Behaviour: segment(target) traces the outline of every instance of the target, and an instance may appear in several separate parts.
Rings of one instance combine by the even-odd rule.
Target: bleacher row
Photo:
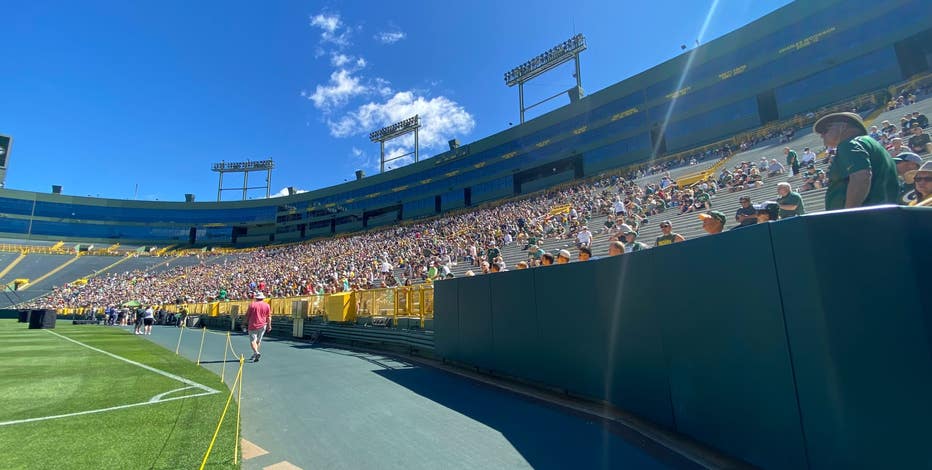
[[[737,226],[733,216],[740,206],[739,197],[749,196],[753,205],[768,201],[775,201],[778,197],[776,186],[778,182],[788,182],[797,191],[806,177],[801,173],[795,176],[783,175],[768,178],[764,171],[761,187],[735,192],[720,190],[711,199],[712,210],[722,211],[728,219],[724,230]],[[824,149],[821,138],[809,129],[804,129],[785,144],[775,140],[747,151],[734,154],[720,166],[725,169],[731,169],[742,162],[758,163],[762,157],[785,163],[783,147],[789,147],[800,153],[803,148]],[[704,231],[697,212],[680,214],[677,206],[659,215],[651,217],[638,232],[638,240],[652,246],[660,233],[659,222],[669,220],[673,226],[673,231],[682,235],[688,240],[709,235]],[[587,221],[589,228],[593,233],[591,248],[595,257],[607,256],[610,241],[608,232],[597,233],[607,218],[600,216]],[[879,123],[885,119],[896,123],[904,113],[916,111],[929,115],[932,110],[932,98],[912,105],[881,113],[871,121]],[[825,211],[825,188],[800,192],[807,214]],[[527,251],[516,244],[500,247],[502,259],[511,270],[517,263],[528,259]],[[571,252],[574,262],[579,251],[575,249],[575,239],[561,240],[547,240],[540,244],[541,248],[550,253],[563,249]],[[713,161],[679,168],[666,172],[673,180],[705,170],[717,163]],[[455,276],[462,276],[471,270],[478,273],[477,268],[461,263],[452,270]],[[641,186],[659,181],[661,175],[652,175],[634,180]],[[816,166],[827,171],[825,155],[821,155]],[[932,160],[932,155],[924,155],[923,161]]]
[[[40,297],[49,293],[57,286],[74,282],[81,279],[102,274],[106,272],[130,272],[137,271],[141,273],[156,274],[177,267],[189,266],[203,262],[209,264],[223,261],[224,256],[218,256],[202,259],[192,256],[180,256],[160,257],[128,255],[124,258],[109,256],[85,255],[81,256],[54,254],[0,252],[0,287],[3,291],[0,295],[0,308],[8,307]],[[29,280],[26,285],[16,285],[16,280]]]
[[[205,264],[222,263],[230,257],[250,256],[250,253],[232,252],[204,257],[194,256],[180,256],[158,257],[129,255],[121,259],[110,256],[85,255],[76,258],[66,255],[34,253],[23,256],[17,253],[0,252],[0,284],[5,294],[0,296],[0,308],[37,298],[50,292],[56,286],[103,273],[133,272],[157,274],[173,268]],[[803,148],[822,149],[821,139],[806,128],[785,144],[777,141],[766,142],[750,150],[733,155],[725,161],[707,160],[695,165],[684,166],[665,172],[673,181],[714,167],[731,169],[743,161],[757,163],[763,157],[784,162],[783,147],[788,146],[800,152]],[[754,204],[777,199],[776,184],[784,180],[797,189],[801,184],[804,176],[781,175],[770,179],[764,175],[763,186],[733,193],[721,189],[710,199],[712,209],[724,212],[728,219],[726,230],[735,226],[734,213],[740,207],[739,196],[748,196]],[[705,236],[697,212],[681,214],[678,207],[673,207],[660,214],[653,216],[640,228],[638,240],[652,246],[656,237],[660,235],[659,223],[663,220],[671,220],[674,231],[689,239]],[[594,256],[604,256],[608,254],[609,234],[604,229],[605,215],[598,215],[587,221],[593,234],[592,249]],[[882,113],[874,118],[875,123],[885,120],[895,121],[906,112],[918,111],[924,114],[932,114],[932,100],[926,100],[909,106]],[[528,253],[514,243],[500,248],[503,261],[511,270],[519,262],[527,259]],[[824,211],[824,188],[801,193],[808,214]],[[546,239],[538,244],[551,254],[561,249],[566,249],[571,252],[575,261],[578,252],[572,239]],[[464,276],[469,269],[479,273],[478,269],[464,262],[460,262],[451,268],[454,276]],[[659,181],[661,174],[654,174],[633,181],[641,186]],[[13,291],[13,281],[17,279],[30,279],[24,291]],[[616,187],[608,190],[618,191]]]

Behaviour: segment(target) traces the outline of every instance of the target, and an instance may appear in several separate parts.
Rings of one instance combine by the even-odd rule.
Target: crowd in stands
[[[826,173],[816,168],[816,154],[805,148],[801,160],[789,146],[784,151],[786,165],[774,158],[753,162],[745,161],[689,187],[681,187],[665,172],[659,179],[640,184],[629,178],[613,175],[466,212],[379,230],[285,246],[259,248],[244,253],[225,255],[221,261],[174,268],[157,273],[142,271],[106,274],[88,279],[85,285],[65,285],[32,303],[37,307],[116,307],[131,299],[146,305],[249,299],[259,291],[272,298],[332,293],[433,282],[453,276],[453,268],[461,263],[471,267],[466,276],[570,262],[573,256],[567,249],[548,252],[543,246],[557,240],[576,244],[578,260],[591,259],[594,233],[608,234],[610,255],[649,249],[650,245],[638,240],[638,230],[652,218],[662,218],[665,213],[683,214],[693,212],[701,215],[703,229],[710,234],[723,231],[729,217],[711,208],[711,199],[720,192],[736,192],[763,185],[763,178],[805,171],[802,185],[795,189],[785,182],[776,186],[777,199],[753,206],[745,196],[734,218],[738,229],[757,223],[806,213],[799,192],[827,186]],[[921,131],[924,115],[909,115],[906,127],[890,130],[886,122],[876,139],[890,143],[901,133]],[[683,241],[668,219],[660,222],[661,235],[653,242],[654,247]],[[501,256],[501,246],[515,246],[527,251],[527,260],[508,267]],[[908,170],[920,186],[927,181],[917,166]],[[712,158],[730,154],[731,149],[724,147],[706,154]],[[641,171],[654,172],[653,166]]]

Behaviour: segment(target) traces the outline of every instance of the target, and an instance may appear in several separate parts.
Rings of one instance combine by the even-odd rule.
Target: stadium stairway
[[[4,252],[0,252],[0,279],[3,279],[9,271],[13,269],[26,255],[25,253]]]

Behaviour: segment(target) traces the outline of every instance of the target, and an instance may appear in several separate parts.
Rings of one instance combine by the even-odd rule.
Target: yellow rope
[[[244,362],[244,356],[240,356],[240,361],[241,365],[240,372],[239,388],[237,402],[237,410],[236,425],[234,433],[234,464],[237,464],[238,460],[238,450],[240,430],[241,399],[243,387],[242,366]]]
[[[223,422],[234,394],[237,385],[240,381],[242,376],[244,361],[241,357],[240,363],[240,367],[224,408],[208,448],[204,456],[201,464],[198,470],[203,470],[206,465],[207,461],[218,436]],[[234,435],[235,440],[239,438]]]
[[[221,381],[224,382],[226,366],[227,356],[227,350],[228,350],[227,346],[230,342],[230,338],[229,333],[227,334],[226,343],[227,343],[224,348],[224,356],[221,375]]]
[[[233,348],[229,333],[227,333],[229,350],[230,350],[234,358],[235,357],[239,357],[236,352]]]

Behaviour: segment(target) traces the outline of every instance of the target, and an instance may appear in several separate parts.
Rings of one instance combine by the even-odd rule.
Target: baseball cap
[[[255,294],[255,299],[257,300],[261,300],[265,298],[264,294],[260,291]]]
[[[561,257],[563,257],[567,259],[571,259],[571,255],[569,251],[564,249],[560,249],[557,255]]]
[[[722,223],[723,227],[727,220],[726,216],[722,212],[718,211],[710,211],[706,213],[699,214],[699,218],[702,220],[711,219],[715,219]]]
[[[903,161],[916,163],[916,164],[921,166],[923,162],[921,157],[914,153],[910,152],[901,152],[896,156],[892,159],[897,162]]]

